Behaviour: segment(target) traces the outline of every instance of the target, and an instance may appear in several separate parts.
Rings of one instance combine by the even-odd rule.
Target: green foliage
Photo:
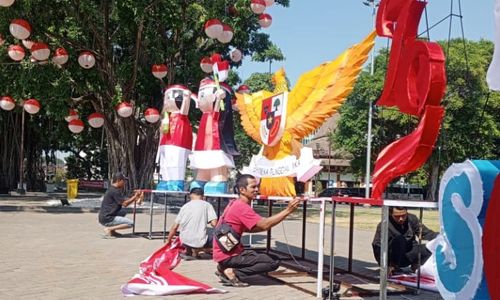
[[[271,66],[273,61],[281,61],[285,60],[285,57],[282,52],[280,48],[274,44],[270,43],[266,49],[263,50],[265,51],[260,52],[256,52],[252,57],[253,62],[254,61],[263,62],[269,62],[269,73],[271,73]]]

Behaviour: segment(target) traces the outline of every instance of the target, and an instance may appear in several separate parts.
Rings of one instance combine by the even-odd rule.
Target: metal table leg
[[[148,238],[151,239],[152,239],[152,235],[153,217],[153,197],[154,193],[152,192],[151,191],[150,202],[150,219],[149,234]]]
[[[164,197],[165,195],[164,202],[164,218],[163,235],[163,240],[164,244],[166,242],[167,222],[167,211],[168,209],[167,204],[167,200],[168,196],[165,192]]]
[[[331,234],[330,249],[330,253],[329,268],[330,266],[329,275],[329,299],[333,299],[334,291],[333,287],[334,283],[334,277],[335,273],[334,268],[334,248],[335,242],[334,244],[335,236],[335,222],[336,206],[336,202],[332,200],[332,208],[331,229]]]
[[[388,269],[387,271],[388,265],[388,227],[389,211],[389,207],[383,204],[382,209],[381,234],[381,247],[380,282],[380,293],[379,295],[381,300],[387,300],[387,279]]]

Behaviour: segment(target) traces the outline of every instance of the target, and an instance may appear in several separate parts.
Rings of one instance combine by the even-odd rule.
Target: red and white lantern
[[[0,108],[4,109],[2,110],[10,111],[14,109],[16,105],[15,100],[9,96],[4,96],[0,97]]]
[[[67,122],[71,122],[72,120],[79,119],[79,116],[77,110],[73,109],[69,109],[69,111],[68,115],[64,118]]]
[[[229,43],[232,39],[234,35],[233,29],[228,25],[224,24],[222,33],[216,39],[222,43]]]
[[[211,38],[216,38],[222,33],[223,29],[223,24],[217,19],[209,19],[205,24],[204,29],[207,36]]]
[[[82,132],[84,128],[84,124],[82,120],[78,119],[73,119],[75,120],[70,121],[68,125],[69,130],[73,133],[78,134]]]
[[[24,110],[30,114],[34,114],[38,113],[40,109],[40,105],[38,101],[35,99],[29,99],[25,101],[23,105]]]
[[[48,59],[50,55],[50,50],[47,44],[46,44],[42,42],[34,42],[31,48],[31,53],[34,58],[39,61],[44,61]]]
[[[268,14],[263,14],[259,15],[259,23],[262,28],[268,28],[272,23],[272,17]]]
[[[62,65],[66,63],[68,61],[69,57],[67,52],[64,48],[60,47],[61,48],[57,48],[54,55],[52,59],[53,62],[58,65]]]
[[[272,6],[275,2],[275,0],[264,0],[267,7]]]
[[[8,54],[11,59],[15,61],[20,61],[24,58],[25,54],[25,52],[22,46],[18,45],[10,45],[8,49]]]
[[[99,128],[103,126],[104,124],[104,117],[101,113],[95,112],[88,116],[88,122],[91,127],[95,128]]]
[[[237,92],[241,94],[249,94],[250,92],[250,88],[246,85],[240,85],[242,86],[238,87]]]
[[[89,51],[84,51],[79,55],[78,62],[81,67],[85,69],[88,69],[92,68],[95,64],[95,56]]]
[[[150,123],[156,123],[160,119],[160,115],[158,110],[155,108],[147,108],[145,112],[145,119]]]
[[[14,2],[14,0],[0,0],[0,6],[4,7],[8,7],[11,6]]]
[[[230,57],[232,61],[237,63],[237,62],[241,61],[242,57],[242,52],[238,49],[234,48],[236,49],[231,50],[230,53]]]
[[[209,58],[211,57],[204,57],[201,59],[200,66],[204,73],[211,73],[213,70],[213,64],[211,59]]]
[[[22,43],[26,49],[31,50],[31,48],[34,43],[33,41],[29,40],[22,40]]]
[[[130,117],[133,113],[133,107],[130,103],[126,102],[123,102],[118,105],[117,104],[116,110],[119,116],[123,117],[124,118]]]
[[[160,79],[164,78],[167,74],[168,70],[167,66],[164,64],[154,64],[152,67],[152,72],[155,77],[159,79]]]
[[[261,14],[265,11],[266,7],[266,2],[263,0],[252,0],[251,3],[251,10],[256,14]]]
[[[26,39],[30,36],[31,32],[31,26],[26,20],[22,19],[15,19],[11,21],[9,28],[10,33],[16,38],[22,40]]]

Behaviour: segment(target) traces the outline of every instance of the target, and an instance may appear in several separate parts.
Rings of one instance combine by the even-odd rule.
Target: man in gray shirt
[[[215,228],[218,219],[212,205],[203,199],[204,194],[202,188],[193,188],[190,192],[190,201],[182,206],[176,218],[174,223],[170,229],[166,243],[171,242],[180,226],[180,238],[184,246],[186,247],[188,255],[195,257],[202,251],[207,252],[211,252],[212,246],[212,235],[208,233],[207,226],[209,223]]]

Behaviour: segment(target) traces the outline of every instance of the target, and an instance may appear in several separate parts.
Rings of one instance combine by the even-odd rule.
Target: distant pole
[[[23,167],[24,163],[24,135],[25,119],[25,115],[24,108],[22,108],[21,117],[21,130],[20,147],[19,156],[20,154],[19,175],[19,182],[17,192],[20,194],[25,194],[23,178],[24,176],[24,171]]]

